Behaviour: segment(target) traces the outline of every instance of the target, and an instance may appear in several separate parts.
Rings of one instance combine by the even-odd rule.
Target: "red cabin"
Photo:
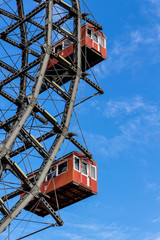
[[[58,201],[59,209],[61,209],[93,195],[97,194],[97,167],[96,163],[92,160],[87,159],[84,154],[77,152],[72,152],[54,162],[48,174],[45,179],[40,188],[41,192],[46,194],[51,198],[47,198],[47,200],[53,208],[53,209],[58,211],[56,197]],[[26,210],[31,211],[38,215],[43,217],[48,214],[48,213],[41,203],[39,204],[36,209],[33,209],[34,204],[35,206],[36,201],[34,198],[25,208]],[[32,175],[27,175],[32,182],[32,180],[38,171],[37,169]],[[22,197],[23,193],[21,196]]]
[[[107,55],[106,44],[106,36],[100,31],[90,24],[86,24],[82,25],[81,32],[81,37],[82,57],[82,70],[83,72],[94,66],[100,62],[106,59]],[[73,42],[66,38],[64,38],[59,41],[53,45],[53,48],[54,52],[61,56],[69,62],[71,62],[73,58]],[[50,75],[53,79],[54,74],[56,77],[57,73],[61,74],[65,71],[59,63],[55,58],[51,58],[53,59],[50,59],[48,64],[46,74],[49,78]],[[69,80],[66,79],[62,81],[64,82],[63,83]]]

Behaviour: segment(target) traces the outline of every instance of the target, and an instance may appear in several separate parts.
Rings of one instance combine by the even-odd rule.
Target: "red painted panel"
[[[92,179],[91,178],[91,182],[90,187],[92,190],[93,191],[97,193],[97,181]]]
[[[41,192],[47,193],[52,192],[56,189],[57,189],[72,182],[78,183],[77,184],[87,188],[88,189],[92,190],[93,192],[97,193],[97,167],[96,163],[92,160],[90,160],[86,159],[85,155],[81,153],[77,152],[73,152],[62,160],[57,163],[52,165],[53,166],[51,167],[56,166],[61,163],[67,161],[68,163],[68,165],[67,172],[65,172],[49,180],[50,181],[43,182],[40,188]],[[80,160],[80,171],[75,170],[74,167],[74,156],[78,156]],[[90,168],[91,164],[95,166],[96,166],[96,180],[92,179],[90,176]],[[88,176],[86,176],[83,174],[82,173],[82,162],[85,161],[88,165]],[[24,194],[21,194],[20,197],[21,198]],[[29,178],[30,178],[34,175],[30,175]],[[36,175],[36,171],[34,174]]]
[[[89,188],[89,185],[87,185],[88,179],[88,177],[82,174],[81,175],[81,184],[88,188]]]
[[[92,48],[96,49],[95,50],[99,52],[99,44],[98,44],[93,41],[92,44]]]
[[[82,183],[81,182],[81,173],[78,171],[74,169],[73,170],[73,181],[77,183],[78,184]]]
[[[44,182],[41,186],[40,190],[42,191],[40,192],[44,192],[46,193],[50,192],[67,184],[73,181],[73,162],[72,158],[67,158],[62,161],[58,163],[61,163],[67,161],[68,163],[68,167],[67,172],[65,172],[48,181]]]
[[[56,58],[51,58],[53,59],[50,59],[48,63],[47,68],[48,69],[54,65],[54,64],[58,63],[58,60],[54,59]]]
[[[89,47],[90,48],[92,48],[101,54],[105,59],[106,57],[106,48],[104,48],[99,44],[100,42],[98,44],[95,42],[89,37],[88,37],[86,32],[87,26],[88,26],[100,36],[103,36],[106,42],[106,38],[104,34],[99,31],[97,31],[95,27],[94,28],[91,24],[87,24],[83,26],[82,25],[81,32],[81,47],[85,46],[85,45]],[[58,54],[64,57],[65,58],[73,53],[73,44],[71,45],[60,52]],[[58,62],[57,60],[53,58],[54,59],[50,59],[48,64],[47,69],[48,69]],[[55,47],[65,40],[67,39],[65,38],[63,38],[63,39],[54,45],[54,47]],[[96,58],[96,55],[95,56]]]
[[[97,167],[96,163],[92,160],[92,162],[84,157],[86,156],[82,154],[80,156],[79,154],[80,160],[80,171],[78,171],[74,169],[73,172],[73,181],[95,192],[96,194],[97,192]],[[87,176],[83,174],[82,173],[82,162],[85,161],[88,165],[88,176]],[[92,179],[91,176],[90,169],[91,165],[94,165],[96,168],[96,180]],[[78,156],[77,152],[75,155]]]
[[[86,38],[86,45],[90,48],[94,47],[93,46],[92,44],[93,40],[91,38],[87,37]]]
[[[107,53],[106,49],[101,46],[101,52],[102,56],[106,59],[107,57]]]
[[[81,47],[83,47],[86,43],[86,26],[83,26],[81,29]]]
[[[65,58],[73,53],[73,44],[72,44],[59,53],[59,55],[60,55],[64,58]]]

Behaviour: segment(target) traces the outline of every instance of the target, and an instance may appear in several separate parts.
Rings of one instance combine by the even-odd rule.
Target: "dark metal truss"
[[[88,79],[81,69],[81,20],[83,19],[93,25],[98,29],[103,29],[100,25],[86,17],[86,15],[81,13],[79,0],[71,0],[73,6],[71,6],[60,0],[47,0],[43,2],[36,0],[40,4],[27,14],[24,14],[23,0],[16,0],[17,4],[17,8],[18,16],[0,8],[0,14],[13,20],[16,21],[0,33],[0,39],[21,50],[21,65],[19,70],[0,59],[0,67],[9,72],[11,74],[0,82],[0,95],[5,99],[17,107],[17,113],[0,122],[0,129],[2,129],[8,134],[0,149],[0,177],[4,169],[8,170],[13,174],[24,184],[16,190],[0,198],[0,210],[4,216],[0,222],[0,234],[25,207],[31,200],[33,196],[44,205],[49,214],[53,217],[58,225],[62,226],[63,222],[48,202],[46,196],[41,195],[40,187],[52,164],[64,140],[67,139],[83,152],[88,158],[92,158],[92,154],[74,138],[74,133],[69,132],[69,127],[74,106],[79,83],[80,79],[82,79],[95,89],[100,95],[104,92],[99,86]],[[12,159],[19,154],[29,149],[33,147],[43,159],[43,162],[33,184],[22,170]],[[65,101],[64,111],[61,113],[62,117],[61,123],[58,123],[55,117],[48,112],[41,106],[37,102],[38,96],[49,89],[51,89],[56,93]],[[74,53],[73,62],[66,61],[63,57],[54,52],[51,45],[52,35],[52,31],[55,31],[66,38],[72,41],[74,45]],[[34,137],[30,132],[25,129],[25,123],[30,115],[45,125],[49,123],[53,129],[38,137]],[[50,58],[56,59],[66,71],[52,81],[45,74],[48,62]],[[57,4],[69,12],[57,21],[53,22],[52,17],[52,13],[53,4]],[[8,84],[12,83],[16,79],[20,80],[18,98],[15,98],[5,89]],[[26,26],[28,22],[38,28],[37,34],[36,34],[28,40]],[[3,203],[21,194],[25,193],[21,199],[10,209]],[[45,26],[31,19],[43,10],[45,10]],[[62,84],[60,80],[63,75],[67,76],[70,80],[69,92],[65,91],[61,88]],[[73,32],[69,32],[60,26],[70,19],[74,20],[74,28]],[[42,47],[42,54],[38,53],[35,49],[32,49],[32,45],[44,37],[44,44]],[[56,137],[48,152],[40,143],[54,136]],[[15,40],[11,39],[10,35],[16,29],[20,29],[20,43],[16,42]],[[31,80],[33,83],[32,92],[28,95],[26,91],[27,79]],[[16,139],[19,139],[23,144],[19,147],[12,149]],[[37,67],[36,75],[34,76],[28,72]],[[29,62],[30,55],[35,59]]]

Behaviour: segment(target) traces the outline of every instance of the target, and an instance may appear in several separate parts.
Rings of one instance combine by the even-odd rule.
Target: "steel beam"
[[[22,18],[18,16],[5,10],[0,8],[0,14],[1,14],[11,19],[18,20],[20,20]],[[29,18],[27,21],[31,23],[37,27],[38,27],[43,30],[44,30],[44,26],[34,21],[33,19]]]
[[[45,150],[38,140],[31,134],[27,132],[23,127],[20,132],[21,132],[22,136],[25,137],[26,141],[27,139],[27,143],[31,143],[34,148],[39,152],[41,156],[45,159],[49,157],[49,155]]]
[[[9,154],[11,158],[12,157],[13,157],[32,147],[33,146],[31,142],[27,142],[26,144],[14,150]],[[36,139],[39,143],[40,142],[44,140],[46,140],[51,137],[55,135],[56,134],[55,130],[51,130],[51,131],[45,134],[44,134]]]
[[[54,0],[54,2],[58,4],[62,7],[69,11],[72,15],[77,15],[77,13],[76,9],[73,8],[69,5],[63,1],[61,0]],[[82,17],[81,15],[82,19],[83,19],[87,22],[91,24],[97,28],[97,29],[102,30],[103,30],[103,27],[96,22],[92,20],[85,16],[87,15],[83,14],[82,13]]]
[[[52,28],[58,32],[60,34],[66,38],[72,41],[76,41],[76,38],[71,34],[73,33],[68,32],[68,31],[61,27],[60,27],[54,23],[52,24]]]
[[[42,58],[41,59],[41,55],[40,57],[28,64],[14,74],[9,77],[8,77],[0,82],[0,88],[1,88],[7,84],[15,79],[15,78],[20,77],[20,75],[26,72],[40,63]]]
[[[104,94],[104,90],[99,86],[92,81],[88,78],[84,76],[85,77],[82,77],[83,80],[88,83],[88,84],[99,92],[99,94]]]
[[[22,188],[20,188],[16,190],[2,197],[1,197],[3,201],[6,201],[11,199],[15,197],[20,195],[21,194],[25,192]]]
[[[26,15],[25,15],[23,19],[18,20],[18,21],[7,28],[7,29],[0,33],[0,38],[4,39],[9,33],[13,31],[17,28],[21,26],[21,25],[27,21],[35,15],[41,11],[45,8],[45,2],[39,5],[34,9]]]
[[[24,75],[20,75],[20,79],[19,94],[19,100],[23,102],[26,95],[26,89],[27,77]],[[20,27],[20,32],[21,42],[23,46],[27,46],[26,45],[27,41],[27,37],[26,24],[24,21],[19,27]],[[22,70],[28,63],[28,58],[29,52],[28,54],[28,49],[29,48],[25,47],[24,48],[22,51],[21,66]],[[17,4],[18,14],[20,19],[24,19],[24,15],[23,0],[16,0]],[[19,108],[18,109],[19,111]]]
[[[44,197],[41,197],[41,202],[44,206],[47,211],[55,220],[59,226],[62,226],[64,223],[62,220],[56,213],[52,207]]]
[[[1,14],[11,19],[18,20],[20,19],[19,16],[16,15],[5,10],[0,8],[0,14]]]
[[[29,54],[34,55],[32,56],[39,57],[40,55],[40,54],[31,49],[27,46],[25,46],[21,43],[18,43],[9,38],[5,37],[7,38],[5,38],[2,40],[12,45],[13,46],[14,46],[22,50],[26,47],[28,50]]]
[[[40,70],[38,80],[33,88],[32,93],[29,99],[30,103],[30,104],[21,111],[21,117],[17,120],[12,129],[12,133],[11,135],[9,134],[5,141],[3,145],[1,145],[0,150],[1,158],[5,157],[10,150],[16,138],[23,126],[23,125],[28,117],[31,113],[36,103],[41,86],[45,73],[48,62],[50,55],[51,44],[52,32],[52,16],[53,2],[52,0],[48,0],[46,4],[46,2],[39,5],[39,8],[44,9],[45,6],[46,8],[46,20],[45,18],[47,32],[45,37],[47,46],[47,50],[44,55],[43,61],[40,66]],[[41,179],[42,180],[38,183],[39,184],[34,186],[30,192],[25,194],[10,211],[10,214],[3,218],[0,223],[0,232],[4,231],[5,229],[10,223],[21,211],[28,203],[38,192],[41,184],[43,180]],[[28,14],[28,18],[33,16],[34,15],[39,11],[36,7],[32,12]],[[17,27],[17,25],[15,25],[9,28],[5,33],[6,34]],[[17,24],[22,24],[24,20],[22,20],[22,22]],[[27,69],[23,69],[23,71],[27,71]],[[41,177],[44,179],[45,175]],[[27,19],[27,14],[26,17]],[[49,171],[49,166],[48,169]]]
[[[7,163],[16,174],[21,181],[24,182],[25,185],[31,189],[33,185],[31,183],[28,178],[25,174],[15,162],[7,155],[1,160],[5,163]]]
[[[64,23],[73,16],[70,14],[68,14],[64,16],[64,17],[57,21],[52,24],[53,29],[58,29],[61,34],[66,37],[67,36],[68,36],[64,31],[60,30],[59,26]],[[27,45],[29,46],[33,44],[44,36],[44,28],[43,31],[42,31],[28,41]]]

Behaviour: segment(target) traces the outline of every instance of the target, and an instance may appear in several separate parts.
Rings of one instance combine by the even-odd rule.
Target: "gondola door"
[[[81,183],[84,185],[88,187],[90,186],[89,175],[89,163],[85,162],[87,161],[82,160],[81,165]]]

